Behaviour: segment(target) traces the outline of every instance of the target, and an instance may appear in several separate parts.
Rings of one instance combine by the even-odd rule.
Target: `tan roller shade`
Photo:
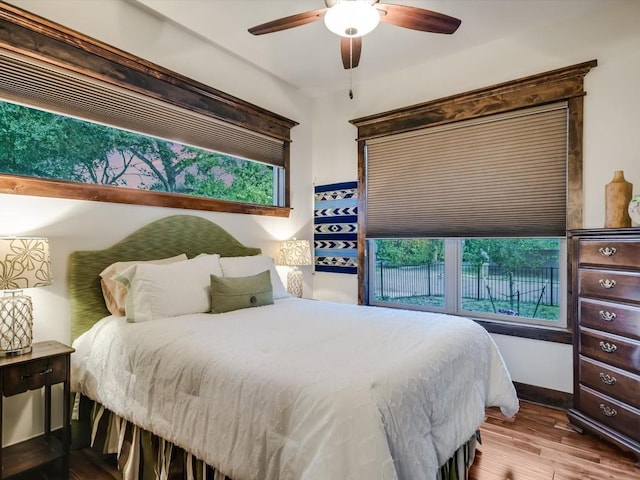
[[[366,235],[370,238],[429,236],[433,237],[512,236],[564,236],[566,228],[567,103],[559,103],[373,139],[367,140]]]
[[[0,50],[0,99],[6,100],[136,132],[282,167],[284,163],[284,142],[150,97],[31,59],[24,58],[12,52]]]

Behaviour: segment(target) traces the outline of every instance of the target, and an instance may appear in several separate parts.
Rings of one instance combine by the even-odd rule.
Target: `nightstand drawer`
[[[585,412],[589,416],[602,424],[609,426],[635,440],[640,440],[640,410],[634,408],[630,406],[594,391],[586,387],[581,386],[579,395],[580,409]]]
[[[640,257],[640,242],[636,241],[606,240],[582,240],[579,245],[579,266],[587,265],[602,266],[612,266],[616,268],[629,268],[638,269],[638,260]]]
[[[11,396],[20,393],[65,381],[67,372],[66,357],[62,356],[51,358],[47,358],[10,366],[3,369],[3,392],[5,396]]]
[[[631,373],[581,356],[579,365],[580,371],[580,382],[600,392],[619,400],[636,408],[640,408],[640,377]]]
[[[640,373],[640,342],[613,335],[600,334],[599,332],[587,330],[580,328],[580,349],[579,353],[607,364],[609,364],[637,374]]]
[[[623,336],[626,336],[640,340],[640,308],[620,304],[591,300],[579,299],[579,319],[580,325],[586,327]]]
[[[36,472],[40,467],[58,461],[62,464],[55,478],[65,479],[69,478],[70,420],[71,413],[70,376],[70,355],[74,349],[56,341],[34,342],[31,352],[19,355],[0,358],[0,379],[2,391],[0,398],[0,411],[2,411],[3,398],[31,390],[43,389],[44,399],[44,432],[40,435],[21,442],[0,448],[0,479],[11,478],[45,478]],[[60,405],[62,410],[62,433],[60,437],[52,433],[52,384],[61,384],[63,397]],[[0,435],[3,429],[2,418],[0,414]]]
[[[585,270],[581,269],[579,272],[579,295],[598,298],[608,299],[640,304],[640,273],[624,273],[605,270]]]

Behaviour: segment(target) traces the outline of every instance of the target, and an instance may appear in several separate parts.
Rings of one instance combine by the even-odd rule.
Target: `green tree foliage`
[[[439,239],[380,239],[376,241],[376,258],[391,266],[433,264],[444,260],[443,240]]]
[[[46,112],[31,109],[8,103],[0,103],[0,157],[3,173],[20,174],[38,177],[46,177],[51,174],[63,178],[76,179],[74,170],[75,162],[65,161],[68,144],[68,131],[65,119]]]
[[[185,176],[185,185],[193,194],[242,202],[261,204],[272,204],[274,188],[273,179],[273,167],[255,162],[246,161],[215,152],[197,151],[194,163],[197,169],[197,175],[189,173]]]
[[[0,101],[0,173],[114,186],[120,186],[209,197],[251,203],[272,205],[274,196],[273,167],[266,165],[118,129]]]
[[[463,262],[477,266],[487,263],[496,265],[508,272],[519,268],[528,267],[534,268],[544,266],[550,263],[558,263],[558,239],[516,238],[477,238],[464,240]],[[444,261],[443,239],[378,239],[376,243],[376,258],[391,266],[430,264]]]
[[[484,263],[493,263],[508,271],[512,271],[518,268],[529,267],[534,268],[543,266],[552,261],[558,262],[558,239],[514,238],[478,238],[464,240],[463,262],[478,266]]]

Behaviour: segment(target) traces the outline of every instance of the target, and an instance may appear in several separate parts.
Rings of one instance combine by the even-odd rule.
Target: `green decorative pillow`
[[[212,313],[222,313],[240,309],[272,304],[274,303],[273,296],[273,292],[269,269],[253,276],[241,277],[221,277],[211,274],[211,297]]]

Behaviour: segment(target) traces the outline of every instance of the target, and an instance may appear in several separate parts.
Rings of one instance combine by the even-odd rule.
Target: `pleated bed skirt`
[[[88,446],[103,454],[112,454],[117,456],[118,468],[122,474],[123,480],[244,480],[232,479],[179,447],[127,421],[87,398],[78,396],[74,406],[74,418],[72,428],[73,448],[82,448]],[[439,470],[436,480],[467,480],[469,469],[474,460],[477,443],[481,442],[478,430],[465,444],[458,448],[454,454]]]

